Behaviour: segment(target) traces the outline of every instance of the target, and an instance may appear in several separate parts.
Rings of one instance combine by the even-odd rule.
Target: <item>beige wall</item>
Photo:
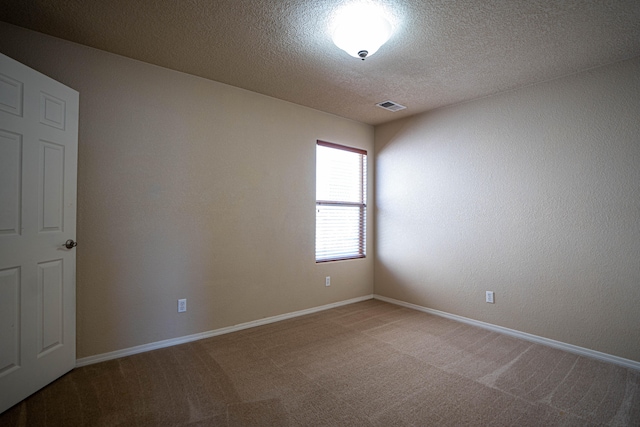
[[[315,210],[315,142],[320,139],[373,150],[373,127],[222,84],[138,62],[0,23],[0,51],[80,91],[77,259],[77,356],[84,357],[210,330],[371,294],[373,287],[373,258],[316,265],[314,259]],[[188,313],[177,314],[177,298],[188,298]],[[324,287],[324,276],[332,275],[332,287]],[[373,154],[370,163],[373,176]]]
[[[376,127],[377,187],[375,293],[393,298],[634,360],[640,362],[640,57],[635,59]],[[485,290],[495,290],[495,304],[484,303]]]

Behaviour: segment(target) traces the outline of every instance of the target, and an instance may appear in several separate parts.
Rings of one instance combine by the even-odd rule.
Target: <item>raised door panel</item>
[[[21,304],[20,267],[12,267],[0,270],[0,298],[3,302],[3,308],[0,312],[0,342],[3,344],[0,347],[0,378],[9,374],[19,368],[20,364],[20,324]]]
[[[47,141],[40,141],[39,184],[39,232],[63,231],[64,172],[65,146]]]
[[[21,117],[23,112],[23,83],[0,72],[0,110],[16,115]]]
[[[0,235],[16,235],[21,233],[21,205],[22,183],[22,139],[21,135],[15,133],[0,129],[0,199],[2,202],[0,205]]]
[[[40,96],[40,123],[59,129],[64,130],[65,128],[66,107],[66,103],[65,101],[47,93],[41,91]]]
[[[38,310],[37,314],[38,344],[38,357],[45,355],[63,344],[64,317],[63,296],[64,292],[63,279],[63,259],[38,263]]]

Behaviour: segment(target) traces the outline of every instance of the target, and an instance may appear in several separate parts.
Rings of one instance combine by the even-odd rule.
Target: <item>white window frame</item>
[[[318,140],[316,150],[316,263],[364,258],[366,257],[367,177],[367,151],[360,149]],[[346,159],[348,166],[338,161],[334,164],[327,165],[326,157],[320,158],[319,150],[324,150],[324,155],[331,155],[329,150],[340,150],[336,153],[337,158]],[[335,195],[327,198],[327,194]],[[351,167],[356,167],[355,172]]]

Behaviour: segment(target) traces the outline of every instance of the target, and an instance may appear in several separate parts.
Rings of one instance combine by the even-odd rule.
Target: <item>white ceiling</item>
[[[396,28],[392,38],[373,56],[364,61],[350,57],[332,43],[329,29],[332,12],[339,6],[349,2],[342,0],[2,0],[0,20],[89,46],[253,91],[369,124],[377,124],[440,107],[547,80],[640,55],[640,0],[378,0],[390,13]],[[409,108],[393,113],[376,107],[375,103],[392,100]]]

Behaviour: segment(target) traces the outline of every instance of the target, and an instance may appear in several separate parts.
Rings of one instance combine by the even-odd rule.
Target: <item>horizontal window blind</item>
[[[316,262],[361,258],[366,257],[366,151],[322,141],[318,141],[316,155]]]

